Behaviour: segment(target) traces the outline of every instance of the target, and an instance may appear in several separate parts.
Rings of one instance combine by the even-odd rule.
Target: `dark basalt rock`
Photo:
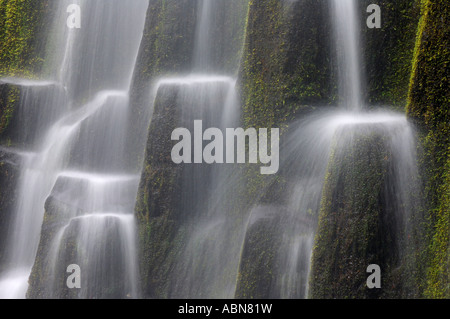
[[[7,78],[5,79],[0,79],[0,103],[3,107],[0,114],[1,118],[0,139],[3,144],[12,145],[19,147],[29,147],[35,145],[38,141],[44,137],[43,134],[50,125],[60,118],[64,111],[65,100],[66,96],[64,89],[58,84],[51,82]]]
[[[3,265],[3,261],[5,257],[6,249],[5,245],[6,245],[10,227],[13,218],[13,214],[16,206],[17,198],[17,190],[18,180],[20,176],[20,170],[19,166],[20,162],[20,158],[16,153],[11,153],[6,149],[0,148],[0,265]]]
[[[336,134],[336,145],[329,165],[323,193],[318,229],[313,254],[310,290],[312,298],[340,299],[355,298],[397,298],[402,296],[402,275],[403,260],[399,249],[405,235],[403,225],[404,212],[395,210],[399,205],[396,186],[393,175],[393,151],[387,135],[380,129],[369,130],[365,127],[346,127]],[[370,274],[365,273],[370,264],[378,264],[382,270],[382,289],[368,289],[366,281]]]

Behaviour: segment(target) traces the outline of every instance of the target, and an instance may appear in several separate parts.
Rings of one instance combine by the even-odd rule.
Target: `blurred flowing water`
[[[361,62],[362,58],[361,53],[360,28],[358,9],[359,11],[358,2],[354,0],[331,0],[333,14],[332,15],[334,29],[334,34],[338,58],[339,84],[338,84],[341,101],[341,107],[354,111],[361,110],[363,107],[362,93],[364,77],[361,73]]]
[[[398,221],[393,227],[398,238],[396,248],[398,255],[404,256],[406,247],[402,237],[410,226],[408,221],[413,213],[418,196],[416,150],[416,135],[405,115],[386,110],[367,112],[362,92],[365,76],[362,72],[360,43],[359,8],[357,0],[331,0],[332,16],[334,30],[335,46],[338,58],[338,63],[340,106],[336,109],[323,108],[291,125],[284,137],[281,150],[282,163],[281,174],[287,177],[287,207],[272,209],[272,214],[267,215],[267,207],[257,208],[251,214],[262,214],[270,223],[279,225],[276,232],[278,240],[275,275],[271,284],[269,296],[276,298],[308,298],[312,255],[320,210],[327,203],[322,202],[322,195],[326,180],[326,175],[333,155],[341,150],[353,147],[363,135],[381,135],[386,141],[386,150],[392,154],[386,193],[389,208],[396,216],[391,219]],[[354,192],[377,191],[358,189],[352,185],[348,185]]]
[[[167,280],[169,288],[168,294],[169,298],[233,298],[235,290],[242,238],[244,226],[238,223],[232,213],[229,202],[231,194],[236,185],[237,171],[233,165],[223,164],[204,164],[184,165],[181,180],[181,208],[185,238],[184,249],[174,262],[174,268]],[[210,128],[220,128],[224,133],[226,128],[235,128],[240,126],[240,108],[236,88],[236,77],[220,70],[213,58],[215,37],[224,38],[215,24],[215,16],[222,13],[219,1],[197,0],[197,25],[193,51],[193,64],[191,73],[180,77],[163,77],[157,81],[154,90],[154,101],[176,95],[175,108],[179,110],[176,127],[188,128],[194,135],[194,121],[202,120],[203,130]],[[203,132],[196,132],[197,136],[203,136]]]
[[[24,298],[27,291],[29,276],[36,258],[46,259],[41,262],[64,278],[67,266],[71,263],[79,264],[82,271],[82,287],[75,297],[82,298],[103,298],[110,297],[135,298],[139,297],[133,212],[139,178],[127,169],[125,147],[128,122],[130,84],[142,35],[148,0],[135,0],[128,2],[117,0],[90,1],[86,0],[72,1],[58,1],[58,8],[49,38],[53,48],[51,52],[54,65],[50,66],[51,81],[8,80],[21,88],[22,95],[18,123],[23,144],[30,149],[30,154],[22,159],[18,201],[7,250],[8,255],[6,269],[0,276],[0,298]],[[45,237],[48,230],[42,228],[45,213],[57,214],[50,202],[68,207],[70,213],[66,214],[51,245],[53,252],[37,257],[39,242]],[[80,29],[69,29],[66,25],[68,6],[75,3],[82,9],[82,24]],[[43,295],[47,297],[63,297],[53,280],[58,274],[52,274],[44,284]],[[113,287],[113,277],[121,277],[123,282],[121,287]],[[66,258],[68,240],[74,248],[72,256]]]
[[[1,79],[21,88],[21,103],[16,125],[24,128],[17,138],[25,149],[20,151],[21,167],[18,201],[8,243],[8,259],[0,278],[0,298],[22,298],[26,296],[30,274],[35,264],[45,271],[45,280],[39,285],[42,296],[54,298],[139,298],[140,294],[134,208],[140,177],[127,167],[127,133],[133,123],[129,123],[130,86],[144,26],[148,0],[97,0],[61,0],[50,37],[55,48],[52,52],[54,64],[49,81],[34,81],[19,79]],[[308,298],[311,260],[326,173],[333,151],[353,143],[361,131],[384,135],[393,156],[391,171],[391,204],[401,220],[405,222],[413,209],[415,190],[410,188],[418,171],[415,162],[415,135],[405,116],[388,111],[365,112],[362,92],[364,77],[361,66],[357,0],[330,0],[332,4],[339,72],[340,107],[330,110],[324,109],[291,124],[281,143],[281,174],[287,179],[283,205],[257,205],[247,211],[240,211],[236,203],[243,181],[239,167],[231,165],[185,165],[180,181],[182,220],[185,241],[167,276],[168,298],[232,298],[237,296],[239,278],[244,256],[254,257],[253,235],[265,227],[270,227],[275,266],[271,271],[272,279],[264,288],[269,298]],[[203,120],[203,128],[234,128],[242,126],[236,75],[226,73],[214,64],[213,52],[217,29],[214,19],[221,7],[214,0],[198,0],[198,17],[191,74],[160,77],[152,89],[153,109],[158,101],[176,93],[175,107],[179,112],[177,124],[194,132],[194,120]],[[68,264],[78,264],[82,271],[82,287],[72,296],[67,295],[63,286]],[[67,6],[76,2],[84,11],[81,30],[66,28]],[[145,136],[147,127],[137,129]]]

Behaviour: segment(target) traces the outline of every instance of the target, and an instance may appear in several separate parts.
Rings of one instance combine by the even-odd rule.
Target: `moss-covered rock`
[[[450,186],[448,178],[449,173],[450,147],[450,96],[448,76],[449,72],[450,54],[449,48],[450,30],[449,24],[450,6],[447,1],[439,0],[422,0],[421,5],[421,18],[417,34],[415,52],[409,93],[408,114],[421,130],[423,150],[423,154],[420,160],[422,165],[425,188],[424,196],[427,204],[424,210],[424,214],[427,232],[421,239],[420,253],[424,267],[419,275],[423,279],[421,287],[425,297],[436,298],[450,298],[450,275],[449,266],[450,228],[449,192]]]
[[[242,122],[244,127],[281,127],[283,136],[289,122],[306,114],[319,107],[336,103],[337,88],[335,82],[337,72],[333,66],[336,55],[333,51],[332,26],[330,19],[330,3],[326,1],[287,1],[267,0],[269,1],[250,1],[243,55],[240,70],[238,85],[242,108]],[[276,176],[261,176],[256,167],[247,167],[243,173],[245,189],[242,193],[243,202],[248,208],[255,204],[279,204],[285,200],[286,179],[280,174]]]
[[[38,74],[43,65],[45,53],[45,41],[43,41],[43,36],[48,29],[50,21],[49,16],[52,12],[55,2],[48,0],[31,1],[15,0],[1,0],[0,5],[0,76],[17,76],[34,77]]]
[[[411,60],[415,59],[408,107],[409,115],[429,131],[426,152],[431,168],[427,198],[435,210],[430,210],[430,252],[433,265],[429,267],[429,295],[442,296],[447,288],[448,264],[448,194],[448,182],[443,168],[448,161],[448,95],[447,84],[448,52],[448,28],[436,26],[447,19],[448,6],[441,1],[422,1],[422,21],[414,55],[414,34],[419,16],[418,1],[382,1],[378,3],[382,8],[383,29],[366,29],[364,11],[370,1],[363,1],[360,5],[363,32],[364,62],[368,76],[367,99],[370,105],[390,105],[401,110],[406,101]],[[335,153],[331,162],[324,196],[318,240],[313,265],[314,280],[312,293],[314,297],[365,298],[402,296],[404,267],[396,246],[400,240],[394,229],[398,223],[386,202],[385,186],[390,182],[386,177],[390,168],[390,152],[381,133],[367,136],[361,135],[354,148],[344,147]],[[265,127],[283,126],[290,120],[318,106],[335,104],[337,99],[335,57],[328,1],[249,1],[244,48],[239,77],[244,126]],[[177,254],[182,250],[184,231],[180,224],[178,205],[179,180],[182,168],[173,166],[168,158],[167,138],[174,127],[176,92],[159,96],[155,104],[154,120],[151,125],[137,207],[138,214],[143,284],[146,297],[168,297],[170,288],[168,284]],[[152,1],[136,70],[132,97],[135,122],[142,120],[147,109],[153,81],[162,76],[185,74],[192,69],[198,6],[191,1]],[[276,245],[262,235],[272,232],[260,224],[249,232],[246,243],[262,239],[268,246],[251,252],[249,243],[242,258],[237,297],[262,297],[267,295],[266,284],[273,279],[269,273],[277,267],[272,259],[259,259],[260,254],[273,250]],[[284,177],[263,179],[253,168],[241,174],[245,188],[237,202],[245,202],[246,210],[257,202],[283,204]],[[365,285],[367,266],[371,263],[381,264],[383,274],[383,291],[368,291]],[[228,48],[218,45],[215,55],[220,56]],[[222,61],[224,69],[236,62]],[[217,21],[226,15],[217,15]],[[333,235],[326,228],[334,229]],[[352,185],[341,188],[336,185]]]
[[[277,269],[277,253],[280,248],[282,229],[281,220],[278,212],[284,208],[269,206],[267,207],[255,207],[251,215],[246,235],[242,252],[235,296],[236,298],[245,299],[264,299],[274,297],[272,289],[276,279]]]
[[[45,43],[42,39],[45,31],[48,27],[50,19],[46,19],[51,13],[53,2],[45,0],[34,1],[12,0],[0,0],[0,78],[10,76],[36,77],[43,65],[45,50]],[[0,261],[4,256],[4,244],[8,235],[8,226],[12,219],[11,215],[15,207],[17,182],[19,177],[19,170],[20,158],[11,160],[11,156],[16,157],[7,150],[1,150],[0,163],[0,243]],[[20,104],[21,91],[19,87],[0,82],[0,142],[3,147],[11,147],[13,136],[17,136],[18,127],[14,128],[13,122],[14,114]]]
[[[246,26],[249,0],[216,0],[210,2],[210,15],[205,18],[211,22],[207,29],[201,23],[199,15],[196,26],[197,30],[195,45],[193,49],[196,55],[201,48],[197,47],[200,40],[207,40],[200,37],[207,37],[208,44],[206,56],[201,56],[207,61],[199,61],[194,57],[194,71],[204,72],[206,71],[219,74],[235,75],[238,71],[240,59],[241,59]],[[201,14],[202,6],[205,2],[199,1],[198,13]],[[196,64],[198,63],[203,64],[204,70]],[[198,29],[203,27],[203,30]]]
[[[176,184],[180,173],[180,167],[173,163],[170,152],[172,148],[172,142],[170,138],[173,130],[178,127],[181,111],[177,106],[177,89],[174,87],[163,88],[159,90],[158,98],[155,102],[155,109],[149,131],[147,147],[146,165],[141,179],[140,196],[138,200],[137,209],[138,214],[145,216],[146,219],[162,216],[169,211],[173,212],[173,207],[177,207],[177,196],[180,192],[180,185]]]
[[[368,130],[364,127],[344,127],[336,136],[337,142],[330,161],[323,192],[319,222],[313,254],[310,284],[310,293],[312,298],[370,298],[401,297],[401,281],[398,274],[401,264],[399,247],[402,236],[402,221],[399,212],[395,212],[395,194],[391,194],[392,187],[389,180],[392,162],[392,150],[389,144],[389,138],[380,130]],[[368,289],[366,282],[368,275],[365,270],[372,264],[378,264],[382,270],[382,289]]]
[[[173,267],[174,257],[177,253],[180,240],[176,240],[179,231],[181,214],[180,200],[181,194],[181,182],[182,166],[177,166],[171,159],[170,152],[172,148],[171,133],[178,125],[180,121],[180,110],[177,104],[177,88],[173,86],[160,88],[154,107],[154,112],[147,141],[145,166],[141,179],[136,207],[136,212],[138,217],[141,276],[143,283],[144,296],[154,298],[168,297],[168,280]]]
[[[158,0],[150,3],[147,13],[146,23],[144,29],[143,37],[135,69],[134,78],[132,88],[132,96],[135,102],[136,112],[141,112],[143,108],[148,107],[150,101],[145,101],[146,105],[139,105],[148,95],[154,80],[162,76],[173,75],[188,72],[192,64],[192,50],[195,40],[195,26],[197,5],[195,1],[184,0],[180,1],[172,0],[168,1]]]
[[[48,82],[36,82],[13,79],[0,79],[0,105],[4,105],[0,110],[0,143],[6,146],[25,148],[36,144],[42,136],[44,129],[55,122],[65,110],[64,105],[66,97],[64,89],[60,86],[54,83]]]
[[[169,297],[172,290],[171,277],[175,269],[175,265],[186,242],[187,212],[195,211],[195,207],[181,207],[181,201],[194,185],[194,181],[183,182],[185,171],[183,165],[175,165],[170,157],[173,143],[170,139],[173,129],[191,124],[182,115],[182,107],[192,107],[196,109],[197,105],[184,105],[184,102],[193,103],[206,103],[198,101],[184,101],[181,92],[186,92],[183,83],[156,83],[163,77],[182,77],[194,71],[194,56],[201,1],[176,1],[154,1],[150,3],[144,35],[136,68],[132,90],[133,115],[136,124],[148,115],[148,110],[153,106],[153,113],[146,138],[144,165],[136,208],[138,219],[141,275],[144,297],[157,298]],[[215,1],[211,28],[213,45],[211,45],[212,69],[223,74],[232,74],[236,72],[243,41],[247,10],[247,0]],[[219,89],[221,98],[226,99],[225,90],[229,87]],[[207,82],[200,90],[207,92],[209,87]],[[132,145],[145,144],[134,139]],[[213,101],[223,105],[226,101]]]
[[[0,83],[0,138],[4,145],[10,144],[5,138],[8,134],[7,130],[8,130],[15,111],[18,107],[20,102],[20,90],[17,86],[13,86],[8,84]]]
[[[263,127],[271,127],[278,125],[294,118],[296,114],[307,107],[327,105],[335,100],[336,90],[333,84],[335,76],[332,71],[332,41],[330,35],[329,3],[325,1],[284,1],[271,0],[267,1],[250,1],[249,11],[243,58],[240,75],[241,92],[244,114],[244,122],[246,126]]]
[[[419,1],[403,0],[381,0],[377,1],[365,0],[358,2],[361,15],[363,59],[363,68],[367,77],[366,99],[370,106],[381,106],[394,108],[403,111],[407,101],[410,74],[415,42],[415,36],[420,14]],[[369,29],[366,24],[366,20],[369,15],[366,11],[367,6],[374,3],[380,6],[382,23],[380,29]]]
[[[75,299],[79,298],[88,299],[124,299],[138,296],[138,292],[133,290],[133,283],[131,283],[132,260],[128,250],[130,248],[126,243],[129,224],[133,216],[106,214],[88,214],[80,208],[66,202],[57,196],[52,195],[48,199],[45,206],[46,210],[43,223],[38,251],[29,281],[29,287],[26,298],[37,299]],[[79,265],[81,273],[80,280],[81,287],[77,289],[70,289],[67,285],[67,280],[70,274],[66,271],[69,265]]]
[[[9,235],[8,226],[10,224],[13,217],[11,213],[14,211],[17,197],[17,187],[18,179],[20,174],[19,169],[19,158],[14,154],[9,153],[7,150],[0,148],[0,265],[2,265],[5,257],[5,244]]]
[[[77,215],[77,210],[51,196],[47,200],[45,206],[45,213],[41,231],[39,246],[34,265],[29,280],[29,288],[27,292],[27,298],[32,299],[63,298],[76,298],[77,291],[66,286],[67,273],[63,267],[74,263],[74,258],[76,255],[76,248],[74,239],[62,241],[57,253],[57,259],[52,259],[54,252],[60,243],[56,240],[60,231],[68,224],[71,218]]]
[[[146,144],[148,121],[151,114],[151,108],[155,96],[151,94],[156,85],[156,81],[163,76],[179,75],[189,72],[192,66],[192,56],[195,39],[195,28],[197,9],[197,1],[183,0],[159,0],[150,2],[143,34],[133,77],[133,82],[131,86],[131,118],[130,123],[135,123],[129,130],[127,148],[131,167],[139,168],[144,160],[142,151]],[[144,134],[140,131],[144,128]]]

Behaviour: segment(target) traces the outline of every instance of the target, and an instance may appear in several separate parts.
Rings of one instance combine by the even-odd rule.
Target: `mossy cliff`
[[[330,20],[330,2],[325,0],[315,1],[287,1],[270,0],[266,1],[250,1],[244,47],[238,82],[242,108],[242,121],[244,127],[280,127],[283,133],[289,122],[299,118],[319,107],[334,105],[337,98],[335,56],[333,49],[332,24]],[[250,166],[244,174],[245,191],[243,195],[247,208],[254,204],[278,204],[283,201],[283,191],[286,186],[286,177],[279,175],[275,176],[261,176],[256,168]]]
[[[173,0],[167,1],[157,0],[159,1],[151,1],[147,13],[146,23],[136,68],[134,79],[134,89],[143,89],[148,90],[148,81],[168,74],[176,74],[189,71],[191,65],[192,53],[192,48],[194,44],[196,14],[197,6],[195,1],[189,1],[185,0],[177,1]]]
[[[420,130],[423,153],[420,159],[423,171],[424,189],[424,197],[428,205],[424,208],[424,216],[427,230],[422,239],[422,252],[421,256],[424,267],[421,277],[423,279],[421,287],[425,297],[436,298],[450,298],[450,239],[450,185],[449,181],[450,171],[450,100],[449,81],[450,53],[449,49],[450,33],[450,4],[444,0],[422,0],[421,5],[421,19],[417,34],[407,111],[408,115]]]
[[[64,189],[65,183],[57,183],[55,187],[56,192],[47,199],[45,206],[45,213],[37,256],[29,280],[29,287],[27,293],[27,298],[32,299],[123,299],[138,296],[131,296],[132,291],[127,272],[127,265],[129,261],[123,258],[125,254],[122,239],[118,234],[123,231],[123,224],[114,216],[104,219],[95,215],[87,216],[84,209],[65,202],[63,198],[58,198],[58,189]],[[70,289],[67,285],[67,265],[78,264],[82,270],[81,281],[81,289]],[[103,223],[101,228],[95,227],[95,233],[90,226],[99,222]]]
[[[238,75],[238,86],[243,110],[242,121],[244,127],[286,127],[288,123],[319,107],[337,104],[337,69],[329,1],[269,1],[249,1],[248,5],[243,52]],[[174,102],[159,100],[155,105],[155,116],[151,125],[142,181],[138,201],[137,210],[139,218],[141,247],[144,251],[141,257],[146,296],[167,296],[167,287],[164,282],[170,274],[164,267],[170,267],[174,259],[173,251],[180,250],[182,236],[176,221],[176,200],[171,204],[171,197],[176,195],[176,173],[167,162],[157,162],[151,155],[153,151],[160,155],[161,149],[155,151],[160,135],[155,128],[158,121],[167,126],[162,114],[173,117],[175,110],[164,110],[160,104],[164,102],[169,108]],[[414,45],[414,34],[418,17],[417,5],[410,1],[381,1],[383,28],[379,30],[366,30],[365,1],[361,6],[362,25],[364,30],[365,64],[369,74],[367,89],[370,105],[388,104],[399,108],[405,105],[409,74]],[[134,110],[137,121],[143,114],[143,107],[148,106],[152,82],[161,76],[180,75],[189,72],[193,62],[192,49],[195,45],[195,23],[198,19],[198,8],[182,1],[176,3],[156,1],[151,3],[135,75],[133,98],[137,106]],[[275,264],[262,262],[261,255],[276,250],[270,241],[262,241],[255,245],[246,245],[241,264],[237,297],[267,296],[267,287],[254,286],[260,278],[265,284],[273,279]],[[283,191],[289,176],[261,177],[256,169],[248,168],[242,175],[242,183],[246,189],[236,201],[243,211],[256,204],[273,205],[284,205]],[[263,225],[253,227],[245,241],[252,244],[261,235],[258,229],[265,229]],[[171,240],[176,242],[177,249],[172,251]],[[153,249],[151,244],[160,241]],[[386,50],[378,50],[381,45]]]
[[[50,22],[49,15],[54,5],[54,1],[44,0],[33,1],[17,0],[0,0],[0,7],[0,76],[20,76],[33,77],[38,74],[43,65],[45,52],[45,42],[40,37],[46,32]]]
[[[45,52],[45,41],[42,41],[42,37],[49,25],[49,17],[53,5],[51,1],[44,0],[36,1],[12,0],[0,0],[0,77],[36,77],[41,70],[43,65]],[[19,99],[20,93],[17,87],[10,87],[6,84],[0,83],[0,135],[6,130]]]
[[[240,74],[240,82],[245,126],[262,127],[272,127],[295,118],[296,114],[314,106],[330,105],[334,100],[336,91],[333,85],[334,81],[330,54],[332,43],[330,32],[329,6],[328,1],[287,1],[270,0],[266,1],[250,1],[243,57]]]
[[[415,38],[420,12],[420,0],[380,0],[376,1],[364,0],[359,2],[361,15],[362,41],[364,68],[366,75],[366,101],[372,106],[392,107],[402,112],[405,106],[409,89],[409,81],[415,42]],[[367,7],[375,2],[381,8],[381,28],[368,29],[366,21],[370,14],[366,12]]]

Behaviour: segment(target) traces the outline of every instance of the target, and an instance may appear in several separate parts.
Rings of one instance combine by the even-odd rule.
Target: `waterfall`
[[[418,206],[418,170],[416,160],[416,135],[406,116],[389,110],[368,111],[363,96],[365,77],[363,73],[357,0],[330,0],[338,65],[339,106],[321,107],[286,124],[280,143],[280,171],[275,177],[256,176],[251,165],[211,164],[198,163],[177,165],[170,159],[171,132],[178,127],[195,133],[195,121],[202,120],[203,128],[239,128],[247,115],[240,104],[238,70],[248,66],[238,64],[244,21],[248,21],[248,28],[259,28],[257,15],[235,12],[247,5],[246,0],[196,0],[196,5],[162,1],[153,7],[163,22],[147,21],[150,32],[145,26],[150,0],[59,0],[47,40],[49,65],[40,79],[2,78],[0,83],[20,89],[20,103],[10,125],[17,132],[12,138],[15,146],[7,149],[20,164],[17,198],[0,275],[0,298],[139,298],[143,296],[175,298],[269,298],[296,299],[320,296],[317,277],[330,281],[349,280],[365,271],[367,254],[364,248],[348,253],[355,245],[369,245],[376,236],[357,239],[371,232],[368,227],[357,233],[359,223],[371,213],[380,225],[375,235],[388,238],[389,247],[373,245],[370,258],[387,257],[378,261],[400,270],[409,244],[410,220]],[[264,59],[255,59],[251,73],[263,72],[256,82],[277,80],[289,71],[290,63],[273,67],[265,59],[286,55],[289,61],[299,61],[287,39],[296,37],[283,25],[285,20],[270,31],[286,33],[273,41],[279,52],[263,52]],[[150,54],[147,47],[140,48],[144,27],[149,45],[160,45],[159,38],[172,33],[170,13],[195,8],[197,21],[191,32],[173,35],[173,52],[159,48]],[[142,77],[137,100],[151,99],[132,113],[132,85],[139,52],[156,60],[144,66]],[[282,83],[279,90],[289,96],[267,113],[277,122],[278,108],[300,109],[301,94]],[[68,5],[80,5],[83,22],[79,30],[66,27]],[[68,265],[78,265],[81,272],[81,289],[67,288]],[[140,160],[141,145],[129,145],[131,140],[142,140],[148,134],[144,167],[129,167]],[[191,62],[173,69],[189,70],[185,73],[170,72],[172,58]],[[296,1],[286,1],[285,11],[294,10]],[[349,275],[341,275],[346,267],[360,267]],[[249,56],[260,49],[249,43]],[[350,234],[344,244],[338,236]],[[253,1],[254,10],[265,4]],[[253,95],[261,94],[260,89],[252,87]],[[286,19],[275,14],[268,20]],[[141,196],[143,209],[135,207]],[[174,57],[158,60],[165,53]],[[146,220],[137,227],[136,218]],[[188,43],[192,50],[180,50]],[[177,30],[189,25],[182,21]],[[316,90],[308,82],[308,90]],[[269,98],[264,103],[278,100]],[[132,122],[138,116],[145,118]]]
[[[212,0],[201,0],[198,11],[199,20],[196,33],[197,34],[195,43],[194,58],[194,68],[199,71],[206,71],[211,65],[211,52],[213,36],[212,24],[213,20],[213,15],[215,12],[216,1]]]
[[[175,246],[170,254],[176,256],[166,281],[168,287],[166,295],[171,298],[233,298],[235,290],[241,243],[242,239],[238,234],[243,232],[243,225],[237,225],[230,208],[228,201],[235,185],[236,171],[232,165],[218,165],[196,164],[194,165],[183,165],[180,179],[175,182],[180,185],[180,202],[178,206],[182,227],[177,231],[183,235],[182,252],[176,252]],[[236,88],[236,77],[223,70],[223,66],[218,65],[213,51],[216,38],[224,38],[225,31],[220,29],[215,17],[228,14],[226,8],[228,1],[208,0],[198,0],[197,5],[198,13],[193,52],[193,66],[190,74],[176,77],[163,77],[158,80],[154,88],[154,111],[160,119],[159,112],[170,105],[174,108],[171,113],[177,114],[175,118],[175,127],[181,127],[193,130],[194,120],[202,120],[204,129],[213,127],[223,130],[239,126],[240,112]],[[150,131],[159,125],[153,120]]]
[[[232,298],[234,293],[234,285],[233,276],[225,277],[227,271],[237,270],[239,241],[231,236],[233,221],[228,210],[230,206],[226,201],[225,195],[233,185],[233,168],[219,164],[214,166],[200,165],[186,167],[183,171],[181,182],[182,191],[181,206],[183,217],[186,221],[186,237],[185,248],[176,264],[172,284],[174,288],[170,296],[174,298]],[[235,92],[235,79],[228,77],[219,77],[211,75],[201,78],[194,76],[187,79],[187,83],[180,82],[176,83],[181,114],[180,127],[187,127],[193,131],[194,120],[201,119],[205,128],[212,127],[223,129],[236,126],[236,119],[239,113],[237,102],[234,98]]]
[[[126,166],[126,157],[124,153],[128,124],[129,90],[142,34],[148,0],[138,0],[128,3],[118,0],[91,1],[83,0],[75,1],[82,10],[82,25],[80,29],[69,29],[66,25],[68,7],[74,1],[59,1],[50,42],[57,45],[50,54],[55,62],[51,67],[51,81],[39,81],[15,80],[27,98],[21,99],[21,107],[45,120],[34,124],[29,128],[26,124],[29,114],[25,113],[19,119],[24,138],[29,140],[22,144],[30,150],[22,160],[18,194],[18,202],[7,249],[8,255],[6,269],[0,276],[0,298],[24,298],[28,288],[28,280],[34,264],[35,271],[44,275],[31,277],[29,295],[36,298],[35,290],[40,290],[39,297],[68,297],[63,294],[67,267],[71,264],[78,264],[81,269],[82,287],[74,297],[84,298],[129,297],[135,298],[139,297],[133,211],[139,180]],[[37,89],[45,98],[36,101]],[[56,224],[47,225],[48,219],[58,220]]]
[[[387,164],[384,189],[368,191],[380,192],[387,203],[382,207],[392,215],[382,218],[392,220],[384,236],[393,238],[393,263],[398,264],[405,254],[407,243],[404,236],[408,231],[408,221],[415,209],[414,205],[418,192],[417,184],[416,143],[415,133],[404,115],[389,111],[363,112],[364,105],[362,97],[363,77],[361,70],[360,30],[358,20],[357,0],[332,0],[332,17],[334,24],[339,76],[340,108],[331,110],[323,109],[290,125],[290,129],[285,135],[281,151],[284,157],[281,173],[287,180],[287,200],[284,207],[258,207],[253,210],[247,236],[251,238],[252,228],[265,227],[271,230],[270,238],[277,241],[272,248],[276,256],[275,275],[267,291],[268,297],[281,298],[304,298],[317,296],[310,289],[311,282],[315,282],[320,263],[315,265],[315,273],[311,274],[314,247],[324,243],[319,241],[323,233],[316,232],[336,232],[339,237],[339,228],[322,228],[320,218],[329,220],[330,216],[322,216],[330,203],[334,213],[339,207],[325,190],[331,187],[348,189],[355,198],[359,196],[363,197],[365,190],[360,188],[356,181],[349,181],[345,184],[329,185],[330,176],[334,177],[336,165],[355,165],[350,163],[351,153],[359,149],[363,152],[364,142],[368,136],[377,137],[384,141],[382,149],[390,156],[385,158]],[[336,262],[332,254],[318,257],[326,265]],[[350,216],[357,213],[355,206],[342,213]],[[366,256],[352,256],[362,260]],[[328,225],[328,227],[340,227],[340,225]],[[339,191],[333,188],[335,194]]]
[[[358,2],[355,0],[332,0],[333,16],[336,44],[338,55],[339,77],[339,89],[343,107],[355,111],[362,109],[362,83],[363,79],[361,75],[361,68],[360,29],[358,17]]]

